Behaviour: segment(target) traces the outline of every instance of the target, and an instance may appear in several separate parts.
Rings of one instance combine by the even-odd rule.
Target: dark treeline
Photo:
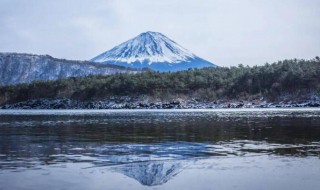
[[[298,59],[280,61],[276,63],[259,66],[250,67],[241,65],[237,67],[223,67],[198,69],[169,73],[163,73],[148,71],[136,74],[118,74],[107,76],[94,76],[75,78],[71,78],[54,81],[38,81],[31,84],[24,84],[12,86],[6,86],[0,87],[0,104],[11,103],[33,99],[48,98],[67,98],[79,100],[93,100],[104,99],[113,96],[136,96],[145,95],[152,97],[166,99],[174,97],[192,97],[206,100],[229,99],[246,99],[264,97],[271,99],[275,99],[280,96],[288,94],[303,94],[314,93],[319,94],[320,90],[320,60],[318,56],[313,60],[296,60]]]

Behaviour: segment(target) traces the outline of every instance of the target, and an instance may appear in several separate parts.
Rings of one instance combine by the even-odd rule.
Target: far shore
[[[129,101],[116,99],[112,99],[91,101],[80,101],[68,99],[40,99],[36,100],[32,100],[11,104],[7,104],[0,107],[2,109],[68,109],[110,109],[114,110],[121,109],[150,109],[154,110],[159,109],[224,109],[257,108],[315,108],[320,107],[320,100],[287,101],[271,102],[262,100],[248,101],[199,101],[195,100],[181,101],[176,100],[172,101],[140,101],[142,100]]]

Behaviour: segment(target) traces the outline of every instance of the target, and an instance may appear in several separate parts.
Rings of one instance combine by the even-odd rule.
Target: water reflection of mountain
[[[270,112],[205,112],[172,112],[105,112],[97,114],[72,115],[67,110],[65,115],[0,115],[0,169],[33,168],[63,163],[89,163],[97,167],[119,167],[118,171],[145,184],[154,185],[167,180],[181,171],[178,163],[154,161],[158,160],[190,160],[198,158],[229,156],[245,156],[265,154],[272,154],[288,156],[320,156],[320,111],[308,112],[303,111],[284,111],[276,113]],[[151,179],[153,176],[159,180]]]
[[[236,140],[213,143],[173,142],[151,143],[147,144],[143,143],[128,143],[104,144],[92,142],[56,142],[56,139],[45,141],[41,138],[37,136],[24,136],[24,137],[12,139],[4,138],[0,139],[0,165],[0,169],[30,168],[61,163],[91,163],[97,167],[103,167],[124,165],[128,168],[120,168],[125,175],[132,177],[127,170],[140,170],[147,171],[143,173],[155,174],[151,171],[157,167],[165,169],[169,166],[158,160],[191,160],[200,158],[228,156],[245,156],[267,154],[272,154],[290,156],[320,156],[319,142],[313,142],[305,144],[291,144],[271,143],[264,141]],[[175,163],[171,162],[168,164],[173,164],[177,166],[181,165],[181,162]],[[156,166],[160,164],[164,166]],[[150,166],[152,169],[148,169]]]
[[[150,162],[142,162],[129,164],[118,166],[114,168],[113,167],[114,171],[121,173],[140,182],[142,185],[151,186],[161,185],[167,182],[175,176],[180,173],[187,164],[187,162],[181,161],[152,161]]]

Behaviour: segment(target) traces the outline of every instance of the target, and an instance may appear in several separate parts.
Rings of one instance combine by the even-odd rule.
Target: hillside
[[[272,101],[303,101],[315,97],[319,97],[320,91],[320,60],[318,56],[313,60],[286,60],[271,64],[266,64],[262,66],[247,67],[241,66],[228,68],[224,67],[197,69],[190,70],[171,73],[163,73],[150,71],[136,74],[130,74],[126,73],[107,76],[93,76],[72,78],[54,81],[42,82],[37,82],[27,85],[5,86],[0,88],[0,105],[16,103],[23,101],[42,99],[68,99],[82,102],[87,101],[109,100],[119,97],[138,97],[143,97],[142,101],[156,102],[159,101],[181,101],[188,100],[207,101],[211,102],[216,101],[251,101],[255,100]],[[123,102],[127,102],[124,98]]]
[[[30,83],[36,80],[54,80],[71,77],[87,76],[92,75],[107,75],[116,73],[129,72],[133,71],[133,69],[107,64],[102,65],[97,63],[86,61],[74,61],[62,59],[57,59],[52,57],[48,55],[34,55],[30,54],[10,53],[0,53],[0,85],[5,85],[25,83]]]

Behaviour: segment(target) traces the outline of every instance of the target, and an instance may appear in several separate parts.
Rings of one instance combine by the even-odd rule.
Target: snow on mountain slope
[[[137,68],[142,68],[147,67],[155,70],[164,71],[171,71],[184,70],[190,68],[197,68],[217,66],[205,60],[198,57],[194,54],[160,33],[154,32],[145,32],[136,37],[117,46],[110,50],[99,55],[91,60],[92,61],[100,63],[109,63],[123,66],[127,66]]]
[[[24,83],[30,83],[36,80],[55,80],[63,78],[72,77],[86,76],[91,75],[107,75],[116,73],[129,72],[137,72],[129,68],[120,67],[115,65],[105,64],[104,65],[86,61],[73,61],[61,59],[57,59],[47,55],[33,55],[29,54],[9,53],[0,53],[0,85],[8,85]]]

